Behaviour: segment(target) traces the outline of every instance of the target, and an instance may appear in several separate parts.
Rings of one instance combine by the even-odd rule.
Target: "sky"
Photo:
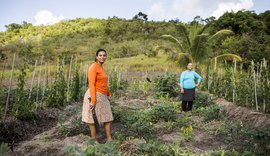
[[[228,11],[249,10],[259,13],[265,12],[266,10],[270,10],[270,0],[0,0],[0,31],[6,31],[5,25],[16,23],[20,24],[24,21],[31,23],[34,25],[50,25],[58,22],[62,20],[66,20],[78,18],[101,18],[106,19],[110,17],[116,16],[120,18],[130,19],[140,12],[142,12],[148,15],[148,20],[160,21],[165,20],[179,19],[180,21],[187,22],[192,21],[194,17],[198,15],[204,18],[212,16],[219,18],[224,12]]]

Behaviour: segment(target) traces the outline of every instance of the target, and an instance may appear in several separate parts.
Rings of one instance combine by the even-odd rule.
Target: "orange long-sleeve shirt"
[[[111,94],[109,90],[108,83],[108,77],[103,68],[100,64],[96,63],[94,63],[89,67],[88,72],[88,83],[90,90],[91,103],[95,105],[96,103],[96,92],[99,92],[103,94],[108,94],[106,95],[111,96]]]

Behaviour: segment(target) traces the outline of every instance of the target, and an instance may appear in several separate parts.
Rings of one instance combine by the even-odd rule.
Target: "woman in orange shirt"
[[[82,121],[89,123],[89,127],[91,132],[91,137],[95,139],[95,143],[97,144],[99,143],[96,136],[96,131],[92,111],[94,108],[99,124],[103,124],[104,122],[105,132],[106,130],[107,141],[108,141],[112,140],[111,136],[110,127],[112,120],[113,122],[113,117],[109,100],[108,99],[111,95],[108,85],[108,77],[103,68],[103,64],[106,60],[107,56],[107,54],[106,50],[102,49],[98,49],[96,53],[95,62],[89,67],[88,72],[88,82],[89,88],[85,94],[82,115]]]

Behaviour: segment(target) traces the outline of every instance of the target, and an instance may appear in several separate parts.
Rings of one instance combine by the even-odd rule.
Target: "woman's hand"
[[[113,96],[107,96],[108,100],[111,101],[112,97]]]
[[[90,103],[90,110],[93,110],[95,106],[94,104]]]
[[[184,90],[185,89],[181,88],[181,93],[184,94]]]
[[[195,85],[197,89],[198,87],[199,89],[200,84],[198,83]]]

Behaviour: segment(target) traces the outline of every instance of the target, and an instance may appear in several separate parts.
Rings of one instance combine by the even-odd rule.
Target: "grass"
[[[148,57],[142,54],[137,56],[125,58],[120,58],[108,60],[107,64],[106,62],[106,67],[108,68],[116,66],[122,67],[128,70],[129,71],[172,71],[177,72],[175,71],[180,71],[180,68],[174,63],[168,60],[166,55],[161,53],[160,53],[155,57]]]
[[[139,71],[137,72],[145,71],[143,72],[154,71],[159,71],[164,72],[162,71],[180,72],[181,68],[173,62],[172,62],[168,60],[166,55],[161,53],[160,53],[155,57],[148,57],[142,54],[137,56],[125,58],[122,58],[108,59],[104,66],[107,70],[115,70],[116,67],[118,69],[117,70],[133,72]],[[55,65],[49,65],[48,68],[50,76],[53,76],[57,70],[56,62]],[[26,71],[27,75],[26,76],[27,79],[31,79],[34,71],[34,66],[30,66]],[[6,79],[11,77],[12,70],[10,68],[5,70],[3,77]],[[82,62],[82,68],[86,65],[90,65],[93,61],[86,61]],[[45,65],[44,64],[41,68],[42,72],[41,74],[41,78],[43,78],[45,69]],[[16,78],[19,74],[19,69],[15,69],[14,72],[14,78]],[[41,66],[37,66],[36,69],[36,79],[38,78],[38,74]],[[64,70],[66,72],[68,67],[69,69],[69,65],[65,65]],[[1,77],[2,75],[2,70],[1,72]]]

